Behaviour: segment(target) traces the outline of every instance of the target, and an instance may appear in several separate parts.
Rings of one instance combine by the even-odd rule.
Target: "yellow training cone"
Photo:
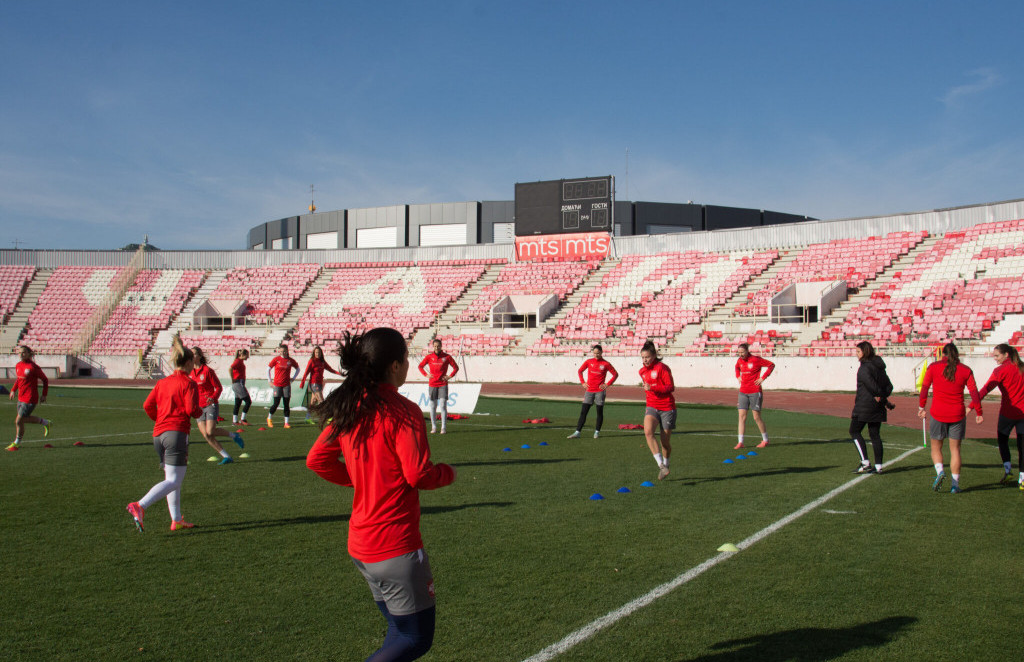
[[[738,548],[732,543],[726,543],[719,547],[716,551],[723,552],[739,552]]]

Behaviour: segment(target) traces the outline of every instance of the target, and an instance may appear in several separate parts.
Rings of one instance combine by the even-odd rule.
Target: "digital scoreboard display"
[[[517,236],[587,232],[613,232],[613,217],[614,177],[608,176],[595,178],[568,179],[528,183],[516,183],[515,188],[515,232]]]

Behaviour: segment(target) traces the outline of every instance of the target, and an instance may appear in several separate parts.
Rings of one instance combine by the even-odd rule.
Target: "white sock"
[[[246,419],[246,414],[244,411],[241,415],[240,419],[241,421],[245,421]]]
[[[882,468],[882,465],[880,464],[875,464],[875,468],[877,472],[880,472]]]
[[[239,421],[238,420],[237,416],[233,416],[232,419],[232,423],[235,424]]]
[[[655,453],[653,456],[655,460],[659,467],[663,466],[664,462],[663,458],[661,453]]]
[[[934,465],[936,472],[937,475],[942,473],[943,471],[943,464],[941,463],[936,463]]]
[[[737,435],[738,441],[739,444],[743,444],[744,440],[744,435]]]
[[[284,422],[285,424],[289,424],[289,420],[290,418],[289,416],[285,416],[284,418]]]
[[[230,456],[228,452],[222,449],[222,450],[219,451],[219,454],[224,458],[229,458]]]
[[[1019,475],[1018,482],[1023,483],[1024,483],[1024,471],[1021,471]]]
[[[957,482],[958,483],[960,478],[960,474],[952,474],[951,473],[953,482]]]
[[[1004,468],[1004,472],[1007,474],[1011,473],[1011,470],[1012,466],[1011,462],[1004,462],[1003,464]]]
[[[663,460],[663,466],[668,467],[669,465],[669,457],[665,456]]]
[[[768,441],[768,437],[767,433],[762,433],[761,436],[763,441],[767,442]]]

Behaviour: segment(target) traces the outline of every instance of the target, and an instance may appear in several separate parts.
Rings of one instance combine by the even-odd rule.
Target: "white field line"
[[[582,643],[604,629],[652,603],[677,588],[689,582],[720,563],[728,559],[738,552],[723,552],[690,569],[668,582],[656,587],[646,594],[599,618],[577,630],[522,662],[546,662]],[[845,483],[757,532],[736,545],[739,551],[746,549],[871,476],[871,474],[863,474]],[[883,468],[901,461],[910,455],[923,449],[923,447],[915,447],[883,465]]]

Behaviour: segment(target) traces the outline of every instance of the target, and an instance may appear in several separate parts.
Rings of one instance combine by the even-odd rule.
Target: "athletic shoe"
[[[316,422],[314,418],[310,417],[309,417],[305,419],[306,422],[311,425],[316,425]]]
[[[869,473],[873,472],[873,467],[869,464],[867,465],[863,464],[859,464],[852,473],[859,474]]]
[[[1016,482],[1016,479],[1013,477],[1011,472],[1005,472],[999,484],[1007,485],[1011,485]]]
[[[1024,481],[1022,481],[1018,483],[1019,490],[1024,491]]]
[[[267,418],[267,426],[268,428],[272,428],[274,427],[272,419],[269,415]]]
[[[768,446],[769,445],[769,441],[768,440],[764,440],[755,447],[760,448],[764,448]]]
[[[16,451],[20,449],[20,447],[19,442],[13,442],[4,449],[7,451]]]
[[[945,474],[944,471],[939,473],[933,483],[932,490],[938,492],[941,488],[943,482],[945,478]]]
[[[172,521],[170,528],[172,532],[177,530],[184,529],[189,529],[194,527],[195,525],[186,521],[183,519],[176,521]]]
[[[961,492],[958,481],[953,481],[952,484],[950,492],[952,494],[956,494]]]
[[[286,429],[290,429],[291,427],[290,423],[287,422],[282,426]]]
[[[143,522],[144,516],[144,510],[138,502],[132,502],[127,505],[126,509],[132,517],[139,532],[143,532],[144,530]]]
[[[46,437],[48,436],[50,426],[52,425],[52,421],[48,421],[48,422],[42,425],[43,431],[43,436]]]
[[[239,423],[239,425],[245,426],[249,426],[250,424],[248,421],[243,419]]]
[[[596,439],[600,437],[600,431],[596,429],[593,435],[593,438]]]
[[[233,458],[229,456],[221,459],[217,464],[220,465],[224,465],[229,464],[234,462]]]
[[[669,475],[670,472],[668,466],[662,465],[659,470],[658,476],[658,480],[662,480]]]
[[[432,434],[436,434],[437,432],[437,428],[432,426],[430,431]]]
[[[442,427],[440,430],[440,434],[446,434],[447,430],[445,429],[447,428],[442,426]]]
[[[232,440],[241,448],[245,448],[244,442],[241,436],[236,432],[231,434]]]
[[[745,447],[743,442],[739,442],[734,446],[734,450],[742,449]]]
[[[581,436],[579,430],[574,431],[574,432],[567,436],[567,439],[573,439],[578,438]]]

